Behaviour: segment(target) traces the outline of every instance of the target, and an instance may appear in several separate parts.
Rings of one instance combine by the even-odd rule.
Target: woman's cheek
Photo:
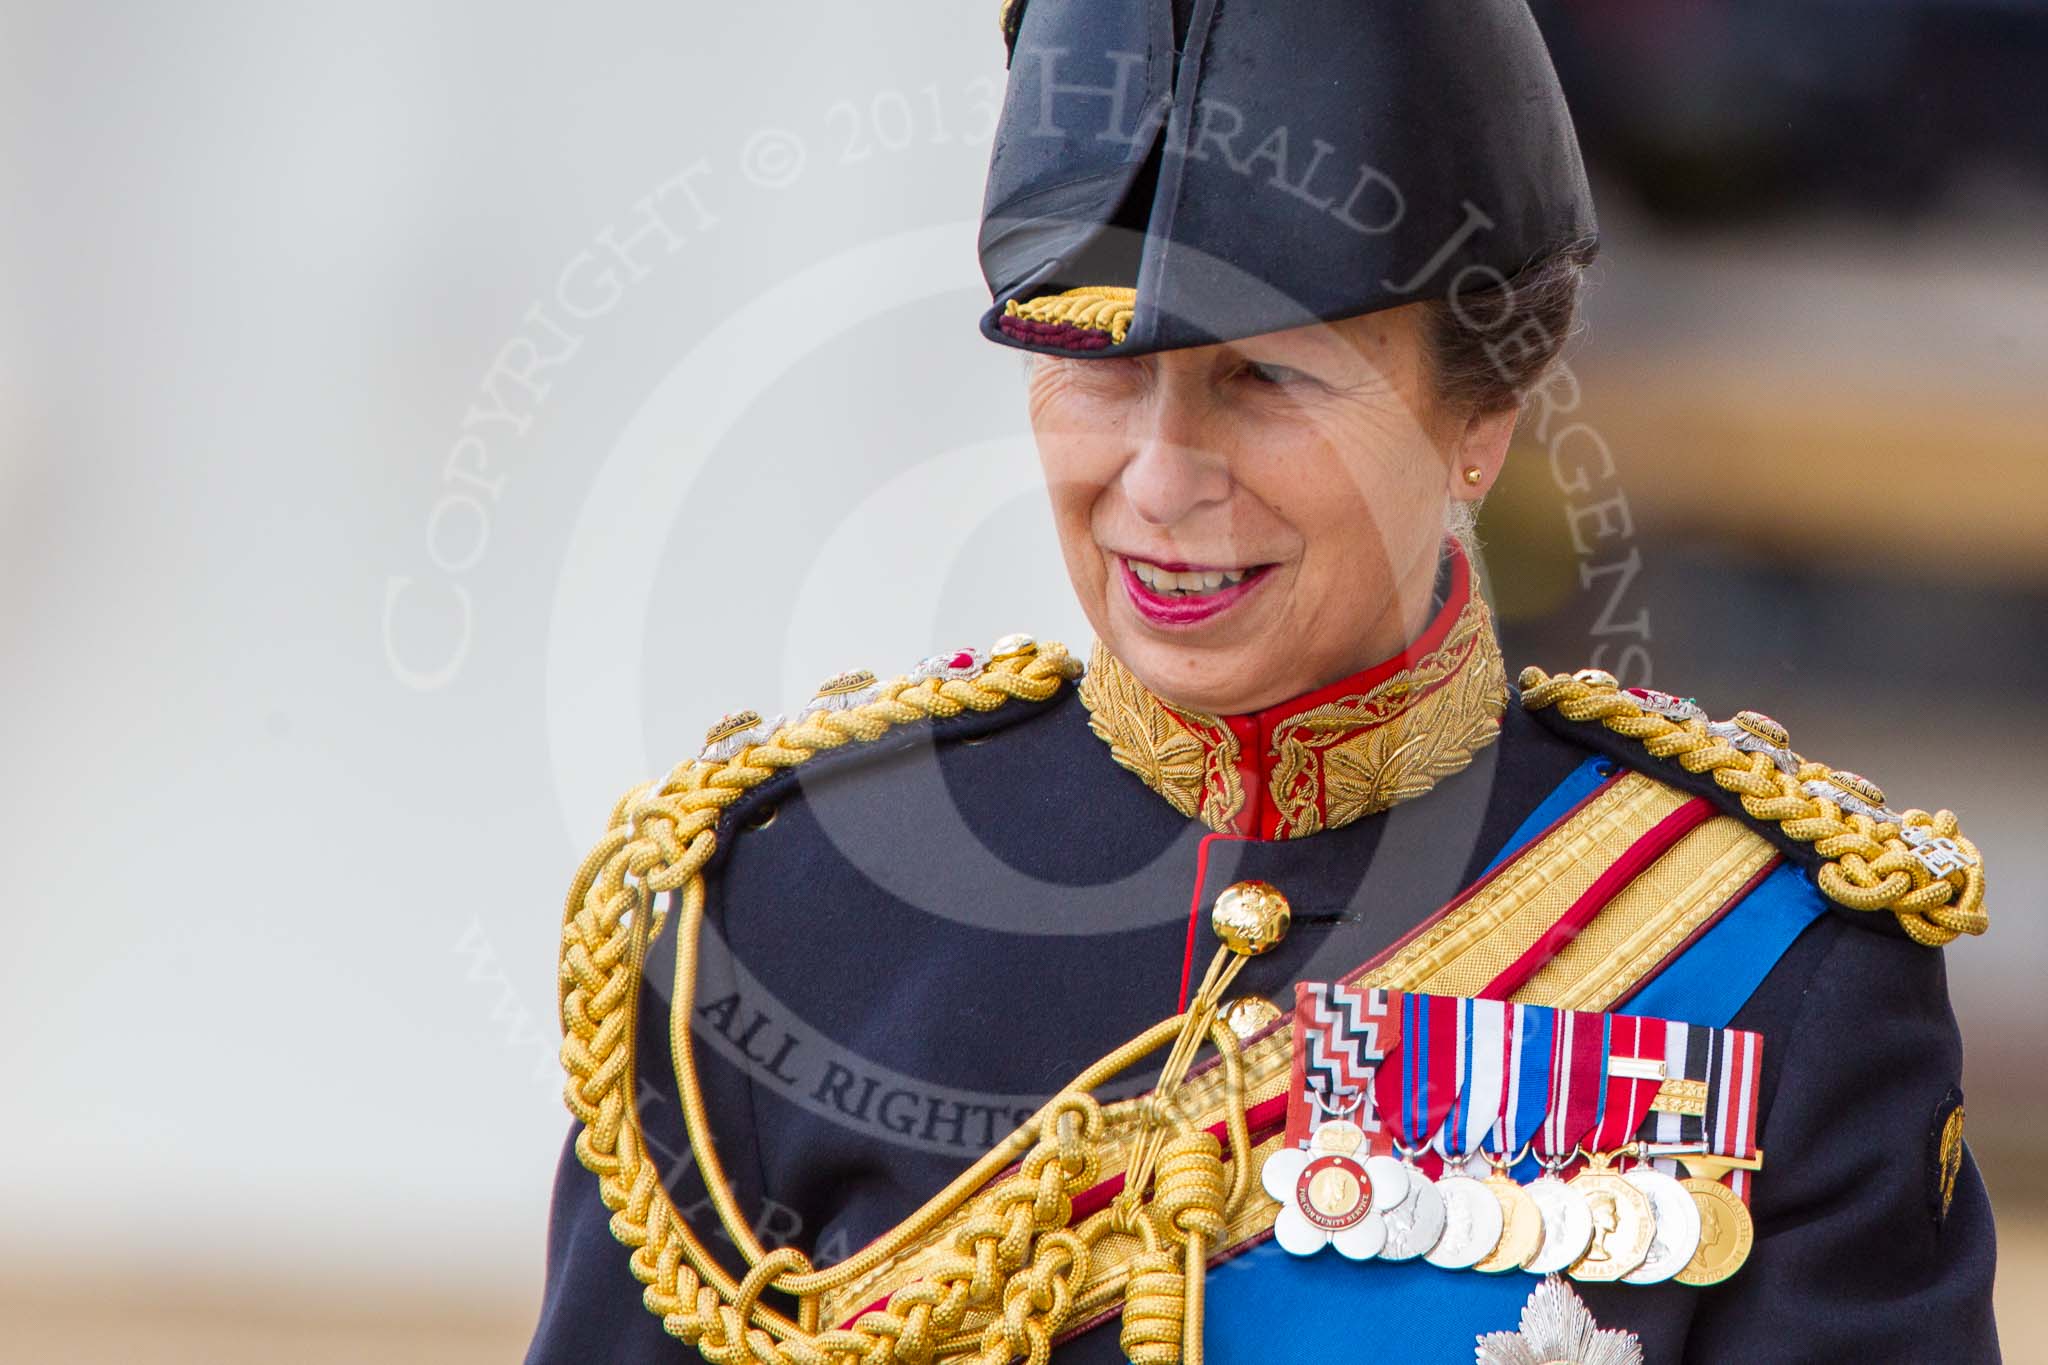
[[[1075,580],[1077,587],[1081,586],[1091,561],[1101,558],[1096,550],[1093,520],[1094,496],[1100,490],[1090,489],[1076,482],[1054,484],[1051,490],[1055,527],[1070,574]]]
[[[1040,431],[1037,440],[1043,476],[1056,521],[1064,537],[1073,526],[1086,530],[1091,508],[1105,486],[1098,454],[1090,449],[1091,443],[1070,433]]]

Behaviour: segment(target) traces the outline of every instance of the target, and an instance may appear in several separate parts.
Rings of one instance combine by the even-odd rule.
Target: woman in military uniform
[[[1469,524],[1570,329],[1598,233],[1568,113],[1522,0],[1356,9],[1193,0],[1012,0],[1003,17],[1012,70],[979,245],[993,296],[983,335],[1030,353],[1027,398],[1068,573],[1098,639],[1087,662],[1024,636],[831,679],[790,719],[728,715],[696,756],[622,800],[568,897],[560,980],[573,1133],[554,1198],[546,1302],[529,1361],[838,1362],[1385,1359],[1514,1361],[1993,1360],[1991,1215],[1961,1136],[1960,1050],[1939,947],[1984,927],[1982,864],[1950,813],[1891,808],[1875,783],[1800,755],[1777,724],[1582,672],[1506,674],[1474,566]],[[1579,1171],[1592,1197],[1524,1210],[1520,1190]],[[1448,1189],[1491,1165],[1493,1196]]]

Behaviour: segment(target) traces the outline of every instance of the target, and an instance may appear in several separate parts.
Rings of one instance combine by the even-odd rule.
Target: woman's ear
[[[1448,493],[1451,498],[1462,501],[1476,501],[1486,496],[1499,476],[1520,415],[1519,407],[1510,407],[1492,412],[1474,414],[1466,418],[1456,439],[1448,473]]]

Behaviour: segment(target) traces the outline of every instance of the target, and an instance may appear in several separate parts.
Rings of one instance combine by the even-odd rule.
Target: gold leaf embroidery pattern
[[[1237,738],[1227,725],[1205,714],[1175,707],[1156,697],[1098,642],[1079,690],[1090,715],[1090,729],[1109,746],[1114,760],[1147,784],[1185,816],[1199,818],[1213,830],[1228,831],[1244,802]]]
[[[1478,750],[1495,740],[1508,698],[1504,667],[1484,601],[1476,596],[1469,601],[1441,646],[1366,693],[1318,706],[1276,729],[1274,741],[1277,757],[1270,784],[1284,837],[1297,837],[1340,826],[1426,793],[1440,780],[1467,767]]]

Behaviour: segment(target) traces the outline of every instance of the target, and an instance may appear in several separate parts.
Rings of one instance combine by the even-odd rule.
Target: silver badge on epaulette
[[[1641,687],[1626,688],[1626,693],[1642,711],[1659,715],[1681,724],[1694,720],[1706,721],[1707,713],[1692,698],[1681,698],[1667,692]]]
[[[1789,735],[1782,725],[1761,713],[1741,710],[1730,721],[1709,723],[1706,727],[1707,733],[1726,742],[1740,751],[1767,754],[1784,773],[1796,773],[1800,764],[1799,756],[1789,749]]]
[[[1950,837],[1936,835],[1925,826],[1902,826],[1900,836],[1932,876],[1943,877],[1978,865],[1979,860],[1964,850]]]
[[[801,714],[807,716],[815,712],[851,710],[872,700],[878,695],[877,679],[875,674],[867,670],[852,670],[835,675],[819,685],[812,700],[805,705]]]
[[[1872,805],[1854,792],[1830,780],[1816,779],[1802,783],[1802,793],[1815,799],[1827,799],[1843,811],[1866,816],[1877,823],[1899,823],[1899,816],[1882,805]]]
[[[699,759],[706,762],[725,762],[750,745],[761,744],[783,725],[783,717],[779,715],[767,721],[757,711],[743,710],[726,714],[708,729]]]
[[[929,656],[919,662],[909,675],[913,682],[935,679],[960,679],[974,676],[982,670],[987,660],[980,650],[963,649],[954,652]]]

